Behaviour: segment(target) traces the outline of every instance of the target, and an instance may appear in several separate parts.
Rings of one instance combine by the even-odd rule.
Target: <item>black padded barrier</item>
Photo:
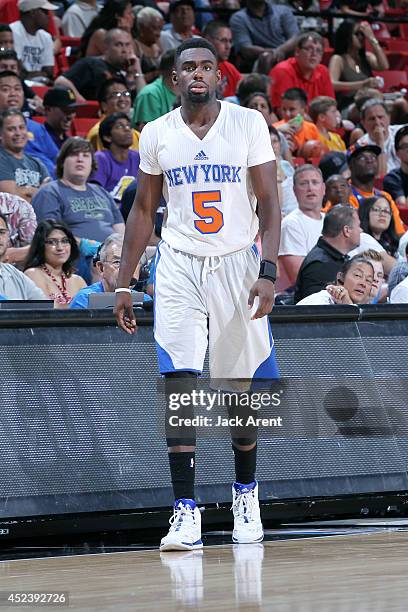
[[[0,519],[165,508],[172,502],[166,449],[158,414],[158,379],[151,313],[140,312],[138,334],[129,337],[117,328],[111,312],[102,311],[0,311],[0,373],[1,377],[0,458]],[[275,307],[271,320],[284,391],[280,414],[286,426],[281,431],[260,430],[258,464],[261,498],[264,502],[407,491],[408,433],[408,305],[362,306]],[[230,502],[233,473],[233,457],[228,436],[201,436],[197,454],[197,500],[204,504]]]

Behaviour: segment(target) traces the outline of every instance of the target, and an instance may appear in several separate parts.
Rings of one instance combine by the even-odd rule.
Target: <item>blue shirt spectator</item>
[[[295,47],[295,40],[299,30],[296,20],[291,9],[282,5],[273,3],[269,0],[248,0],[247,7],[232,15],[230,22],[233,38],[234,49],[246,62],[252,64],[264,52],[268,52],[271,65],[284,59],[285,55]]]
[[[69,305],[69,308],[80,308],[84,309],[88,308],[89,295],[93,293],[105,293],[104,283],[100,281],[95,283],[80,290],[73,299]],[[143,300],[144,302],[148,302],[152,300],[150,296],[144,293]]]

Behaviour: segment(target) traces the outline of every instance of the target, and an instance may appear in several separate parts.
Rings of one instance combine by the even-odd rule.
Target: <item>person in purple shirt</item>
[[[95,155],[97,165],[97,169],[91,176],[90,181],[98,184],[111,194],[115,200],[120,201],[123,193],[126,188],[137,176],[140,159],[138,151],[131,150],[133,139],[133,134],[130,121],[128,115],[122,112],[116,112],[104,119],[101,123],[99,129],[99,136],[106,150],[102,151],[98,151]]]

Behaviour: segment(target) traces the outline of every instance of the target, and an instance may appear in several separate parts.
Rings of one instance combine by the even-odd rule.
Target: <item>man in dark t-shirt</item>
[[[106,50],[104,55],[100,57],[86,57],[74,63],[73,67],[55,80],[55,85],[72,89],[78,102],[97,99],[97,93],[103,81],[109,78],[120,78],[129,90],[136,92],[146,84],[141,71],[139,59],[135,55],[132,37],[127,31],[116,28],[108,31],[106,38]]]
[[[294,299],[296,303],[304,298],[325,288],[327,284],[334,283],[337,275],[348,257],[347,253],[360,245],[360,223],[358,213],[352,206],[339,204],[333,207],[327,214],[324,220],[322,234],[317,243],[307,255],[303,261],[297,277]]]

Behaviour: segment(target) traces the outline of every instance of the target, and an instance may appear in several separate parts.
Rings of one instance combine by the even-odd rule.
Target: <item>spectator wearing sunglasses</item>
[[[105,81],[101,86],[98,93],[98,100],[100,107],[100,111],[102,115],[101,120],[95,124],[87,134],[87,138],[95,151],[99,151],[106,150],[99,136],[99,129],[101,121],[106,117],[118,112],[122,112],[130,116],[132,104],[130,92],[122,81],[118,79],[112,78]],[[132,133],[133,134],[131,150],[139,150],[139,139],[140,133],[133,128]]]

